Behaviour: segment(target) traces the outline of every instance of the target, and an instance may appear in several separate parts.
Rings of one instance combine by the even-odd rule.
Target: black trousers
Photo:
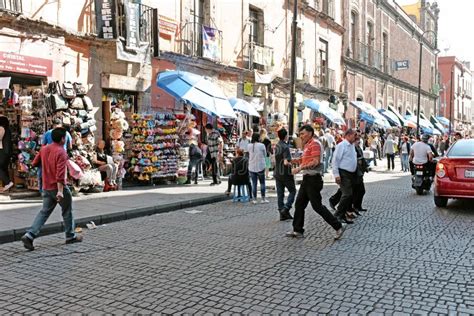
[[[211,167],[212,173],[213,183],[219,183],[218,176],[219,172],[217,158],[210,158]]]
[[[10,183],[9,171],[9,167],[10,159],[11,159],[10,155],[7,155],[3,149],[0,149],[0,179],[2,182],[4,187]]]
[[[362,208],[363,196],[364,198],[366,192],[365,187],[363,180],[363,177],[358,176],[354,186],[353,189],[353,200],[352,204],[355,209],[360,209]],[[342,196],[342,192],[340,188],[339,188],[334,195],[331,196],[329,200],[330,200],[331,204],[336,205],[338,205],[340,201]]]
[[[342,194],[341,199],[335,214],[336,217],[341,218],[345,215],[345,213],[351,210],[353,202],[353,195],[354,191],[353,189],[356,182],[356,174],[354,171],[353,173],[339,168],[339,172],[341,180],[340,189]]]
[[[387,160],[387,165],[388,167],[386,168],[394,170],[395,166],[395,154],[386,154]]]
[[[363,179],[363,177],[359,176],[356,177],[355,185],[353,189],[353,207],[356,209],[362,209],[362,205],[363,199],[366,193],[365,186]]]
[[[308,175],[303,175],[303,181],[298,192],[295,204],[295,209],[293,223],[293,228],[295,232],[303,233],[304,231],[305,210],[309,202],[310,203],[315,212],[319,214],[324,220],[336,230],[338,230],[342,227],[340,222],[329,210],[326,206],[322,204],[322,200],[321,191],[323,187],[323,181],[321,175],[310,176]]]

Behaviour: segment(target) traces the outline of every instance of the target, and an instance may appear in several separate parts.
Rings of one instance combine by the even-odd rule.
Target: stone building
[[[344,91],[347,95],[346,110],[346,118],[357,124],[357,112],[348,103],[355,100],[365,101],[377,108],[386,108],[390,105],[404,115],[408,111],[416,115],[417,105],[418,79],[420,51],[420,42],[422,42],[421,97],[421,112],[428,116],[434,114],[437,100],[436,61],[438,51],[435,33],[438,22],[438,9],[436,4],[430,5],[422,0],[421,9],[424,18],[419,20],[418,15],[409,14],[393,0],[348,0],[343,2],[342,15],[343,25],[346,30],[343,39],[343,65]]]
[[[153,72],[169,68],[186,70],[214,78],[229,96],[242,97],[257,105],[266,118],[268,113],[277,112],[288,113],[291,46],[291,27],[293,11],[293,2],[286,0],[273,1],[257,0],[231,1],[202,0],[196,1],[184,0],[179,2],[165,2],[160,7],[160,18],[177,26],[177,32],[165,34],[161,33],[160,40],[161,55]],[[314,98],[320,100],[326,100],[330,98],[335,102],[341,95],[341,64],[340,60],[343,34],[341,15],[341,0],[307,1],[299,0],[298,5],[297,46],[297,98],[296,107],[304,98]],[[203,49],[203,27],[216,33],[218,38],[216,52],[213,56]],[[159,107],[163,106],[162,100],[167,97],[158,89],[152,96],[152,103]],[[168,99],[165,107],[173,107],[172,100]]]
[[[457,132],[470,133],[472,122],[471,120],[472,116],[472,74],[470,68],[470,63],[460,61],[454,56],[444,56],[438,58],[439,70],[440,74],[442,91],[440,94],[440,114],[452,122],[452,130]]]

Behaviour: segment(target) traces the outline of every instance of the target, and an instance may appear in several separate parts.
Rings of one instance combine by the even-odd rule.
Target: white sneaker
[[[268,200],[264,198],[263,198],[260,203],[263,204],[268,204],[269,202],[269,200]]]
[[[256,205],[257,204],[257,200],[255,199],[253,199],[252,202],[252,204]]]

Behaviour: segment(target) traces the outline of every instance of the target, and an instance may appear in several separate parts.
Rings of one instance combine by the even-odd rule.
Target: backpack
[[[75,92],[73,84],[69,82],[64,82],[62,85],[62,89],[61,93],[64,98],[69,99],[74,99],[76,96],[76,92]]]
[[[93,103],[91,99],[87,96],[85,94],[82,98],[83,106],[84,104],[84,109],[89,112],[93,110]]]
[[[54,112],[68,109],[68,104],[60,94],[59,91],[58,82],[51,82],[48,86],[48,94],[46,97],[47,110],[51,111],[49,112]]]

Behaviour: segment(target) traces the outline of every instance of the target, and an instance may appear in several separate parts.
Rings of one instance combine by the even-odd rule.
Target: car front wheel
[[[434,198],[434,202],[437,207],[446,207],[448,202],[448,198],[443,197],[439,197],[435,196]]]

